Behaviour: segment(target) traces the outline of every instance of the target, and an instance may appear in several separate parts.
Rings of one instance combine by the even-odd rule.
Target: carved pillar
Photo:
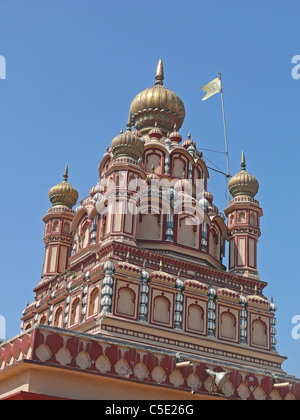
[[[149,276],[150,276],[148,272],[145,268],[145,262],[141,273],[141,290],[140,299],[139,316],[139,320],[142,321],[146,322],[147,320],[148,306],[148,301],[149,285],[148,287]]]
[[[106,313],[111,313],[112,298],[114,281],[112,276],[115,270],[115,268],[113,263],[109,258],[109,260],[105,262],[104,267],[105,276],[102,282],[102,288],[101,295],[102,293],[101,305],[102,307],[101,314]]]
[[[240,302],[239,302],[242,308],[241,307],[240,314],[240,343],[245,344],[246,344],[247,332],[247,324],[248,326],[247,317],[247,312],[246,308],[247,304],[247,300],[245,296],[241,293],[240,298]]]
[[[215,301],[216,295],[216,290],[212,287],[212,283],[208,290],[208,336],[215,336],[215,327],[216,329],[215,321],[216,317],[215,313],[216,307]]]
[[[275,315],[277,308],[273,301],[273,297],[271,297],[270,310],[271,314],[272,312],[271,323],[271,348],[272,350],[276,350],[277,339],[275,338],[277,331],[275,327],[277,323]]]
[[[174,328],[177,329],[181,329],[182,327],[182,316],[183,306],[182,304],[183,300],[183,296],[182,292],[184,283],[183,282],[180,278],[180,272],[179,270],[178,275],[178,276],[176,280],[175,287],[177,291],[175,298],[175,305],[174,324]]]

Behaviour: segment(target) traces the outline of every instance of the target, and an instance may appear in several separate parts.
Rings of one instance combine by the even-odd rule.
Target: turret
[[[68,182],[68,166],[66,166],[62,182],[51,188],[49,192],[49,198],[52,204],[46,215],[43,219],[45,223],[45,232],[44,236],[45,250],[44,262],[42,274],[42,281],[47,277],[52,276],[62,272],[67,268],[68,260],[71,254],[72,242],[72,235],[70,230],[70,226],[75,213],[72,209],[78,199],[78,193]]]
[[[115,240],[136,246],[136,231],[137,217],[138,195],[141,190],[141,185],[146,176],[140,161],[143,154],[144,147],[144,143],[141,137],[131,131],[130,115],[126,132],[121,131],[119,135],[112,140],[111,147],[113,158],[103,175],[107,181],[106,195],[107,199],[106,228],[104,237],[104,241],[111,241]]]
[[[228,219],[229,241],[229,271],[242,276],[259,279],[257,267],[257,245],[260,234],[260,218],[263,213],[258,201],[254,198],[257,193],[259,188],[259,184],[256,178],[246,171],[245,155],[242,151],[241,164],[241,171],[231,178],[228,184],[228,188],[232,198],[225,211]]]

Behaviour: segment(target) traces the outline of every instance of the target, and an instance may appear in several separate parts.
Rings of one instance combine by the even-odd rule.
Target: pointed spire
[[[63,180],[66,181],[68,180],[68,165],[66,165],[65,171],[63,175]]]
[[[155,85],[163,85],[164,75],[163,64],[162,59],[160,59],[157,66],[156,76],[155,78],[156,80]]]
[[[129,113],[127,125],[127,131],[131,131],[132,124],[131,119],[131,114]]]
[[[241,167],[243,171],[245,170],[246,166],[245,160],[245,156],[244,151],[242,151],[241,160]]]

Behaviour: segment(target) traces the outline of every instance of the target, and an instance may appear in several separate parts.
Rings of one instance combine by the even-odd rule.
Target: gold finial
[[[257,295],[257,291],[258,291],[257,285],[255,285],[255,287],[254,294]]]
[[[161,271],[163,267],[163,265],[162,260],[160,260],[160,262],[159,267]]]
[[[63,175],[63,180],[66,181],[68,180],[68,165],[66,165],[65,171]]]
[[[120,134],[123,134],[123,129],[121,129],[120,132]]]
[[[156,76],[155,78],[156,80],[155,85],[163,85],[164,75],[163,64],[162,59],[160,59],[157,66]]]
[[[128,264],[130,257],[130,255],[129,250],[126,256],[126,261]]]
[[[244,151],[242,151],[241,162],[241,166],[242,170],[245,170],[246,166],[245,160],[245,156]]]
[[[189,130],[188,135],[188,139],[191,139],[191,134]]]

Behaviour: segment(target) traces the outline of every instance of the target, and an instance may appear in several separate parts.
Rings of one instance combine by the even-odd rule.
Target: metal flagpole
[[[228,147],[227,139],[226,126],[225,117],[224,104],[223,93],[221,77],[221,73],[219,73],[219,76],[221,88],[220,92],[221,92],[222,111],[223,115],[223,123],[224,127],[225,143],[226,150],[227,164],[227,172],[226,176],[227,180],[230,176],[229,167]]]

